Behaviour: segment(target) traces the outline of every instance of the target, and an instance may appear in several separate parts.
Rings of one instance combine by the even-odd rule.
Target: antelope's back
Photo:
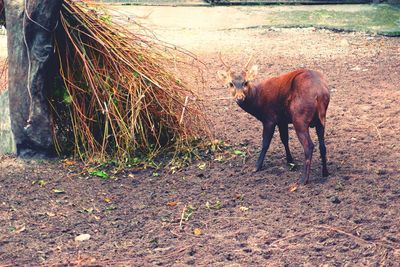
[[[302,99],[307,100],[313,100],[316,98],[322,101],[327,105],[329,104],[330,95],[329,90],[328,84],[325,77],[321,72],[307,69],[297,70],[297,71],[293,72],[295,76],[292,82],[292,89],[294,94]]]

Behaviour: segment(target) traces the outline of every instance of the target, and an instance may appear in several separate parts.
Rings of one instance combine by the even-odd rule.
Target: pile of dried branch
[[[69,147],[64,145],[66,140],[73,140],[73,152],[84,159],[113,157],[121,162],[138,155],[156,155],[163,148],[167,147],[176,149],[196,138],[208,133],[202,109],[195,95],[184,82],[173,74],[172,67],[176,68],[182,63],[180,59],[190,55],[159,42],[149,34],[142,32],[132,33],[112,21],[111,17],[99,11],[95,3],[69,0],[65,0],[63,5],[61,15],[62,34],[58,34],[56,44],[61,76],[61,86],[56,91],[56,95],[61,96],[63,109],[55,100],[51,101],[55,115],[55,136],[58,149],[62,151]]]

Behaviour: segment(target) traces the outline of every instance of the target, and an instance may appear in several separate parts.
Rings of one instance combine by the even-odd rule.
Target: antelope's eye
[[[244,87],[248,86],[249,82],[247,81],[246,80],[243,84],[243,88]]]
[[[234,85],[231,81],[229,84],[229,87],[234,87]]]

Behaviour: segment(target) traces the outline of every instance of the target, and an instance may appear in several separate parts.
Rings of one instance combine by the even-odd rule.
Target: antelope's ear
[[[258,65],[253,65],[250,69],[250,70],[246,72],[246,79],[249,81],[251,81],[255,80],[258,74]]]
[[[229,73],[226,71],[221,70],[217,72],[217,75],[220,80],[225,84],[227,84],[231,82],[231,78]]]

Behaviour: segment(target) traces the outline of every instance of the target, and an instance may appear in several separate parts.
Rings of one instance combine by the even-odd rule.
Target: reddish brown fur
[[[246,75],[244,75],[244,86],[241,88],[234,86],[238,96],[244,93],[245,97],[240,99],[236,99],[239,106],[247,112],[254,116],[263,123],[263,143],[261,152],[257,161],[256,170],[260,170],[274,132],[276,126],[279,127],[280,136],[285,148],[288,163],[294,162],[293,161],[288,144],[288,124],[292,122],[298,138],[304,149],[305,156],[303,173],[300,179],[300,183],[307,183],[310,173],[311,162],[314,145],[310,137],[309,130],[310,127],[316,127],[317,132],[322,163],[322,173],[324,177],[328,175],[326,164],[326,151],[324,139],[325,123],[326,113],[330,97],[327,83],[321,73],[315,71],[303,69],[298,70],[265,80],[256,85],[246,81]]]

